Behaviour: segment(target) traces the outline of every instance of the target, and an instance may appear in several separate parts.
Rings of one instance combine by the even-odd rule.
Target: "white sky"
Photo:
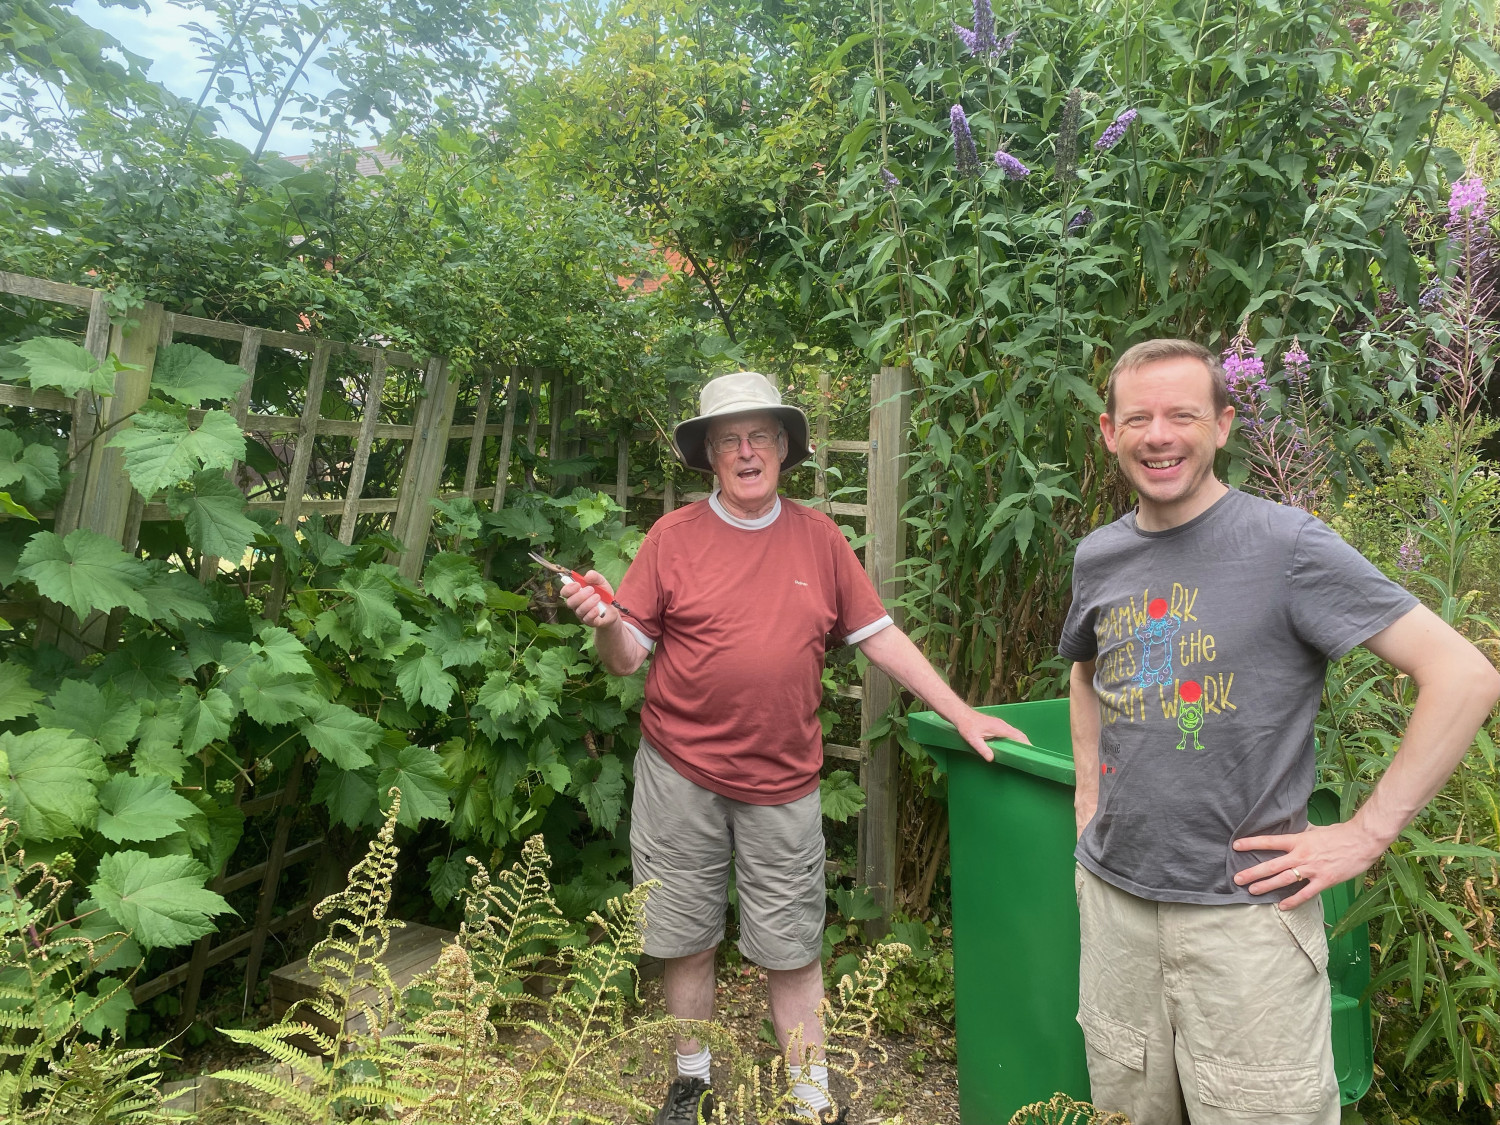
[[[148,75],[175,93],[196,100],[201,91],[204,75],[187,27],[190,23],[207,21],[202,13],[168,3],[164,0],[150,0],[149,8],[104,7],[98,0],[73,0],[72,10],[87,23],[108,33],[133,52],[153,60]],[[302,154],[309,151],[312,141],[310,133],[294,131],[278,123],[267,147],[286,155]],[[220,126],[221,133],[253,149],[259,134],[236,114],[225,114]],[[325,79],[326,73],[319,68],[310,68],[313,80]],[[357,143],[369,145],[371,139],[363,138]]]

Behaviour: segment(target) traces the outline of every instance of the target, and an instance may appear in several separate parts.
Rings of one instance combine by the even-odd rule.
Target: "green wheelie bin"
[[[947,722],[930,711],[909,715],[909,732],[948,773],[960,1115],[964,1125],[1006,1125],[1018,1109],[1060,1093],[1088,1101],[1089,1085],[1082,1033],[1076,1022],[1080,939],[1074,887],[1074,770],[1067,699],[982,707],[1027,733],[1033,745],[994,741],[995,762],[980,760]],[[1371,1010],[1359,1000],[1370,978],[1368,928],[1362,924],[1329,944],[1335,1063],[1343,1104],[1355,1103],[1369,1087],[1374,1072]],[[1358,891],[1355,881],[1323,892],[1325,911],[1330,927],[1350,907]],[[1308,807],[1312,823],[1329,823],[1337,818],[1338,802],[1328,791],[1318,791]]]

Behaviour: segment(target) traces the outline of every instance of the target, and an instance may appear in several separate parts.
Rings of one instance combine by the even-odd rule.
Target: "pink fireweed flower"
[[[1419,570],[1425,561],[1419,546],[1415,532],[1408,532],[1400,545],[1397,555],[1397,566],[1399,570],[1409,573]]]
[[[1482,178],[1469,174],[1453,184],[1450,195],[1447,229],[1451,231],[1473,224],[1482,223],[1486,217],[1487,201],[1487,190]]]
[[[1282,361],[1287,373],[1288,379],[1296,383],[1300,383],[1306,379],[1311,359],[1294,338],[1290,347],[1283,353]]]

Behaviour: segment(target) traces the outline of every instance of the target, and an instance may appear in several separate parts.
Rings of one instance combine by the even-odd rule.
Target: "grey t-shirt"
[[[1072,602],[1058,649],[1067,660],[1097,660],[1094,687],[1101,703],[1100,802],[1076,849],[1077,860],[1104,880],[1147,900],[1210,904],[1276,901],[1293,890],[1256,897],[1233,883],[1232,876],[1274,854],[1233,852],[1235,838],[1301,831],[1314,781],[1314,727],[1328,664],[1394,622],[1418,603],[1319,520],[1301,511],[1231,490],[1207,511],[1183,525],[1159,533],[1140,530],[1133,513],[1086,536],[1076,552]]]

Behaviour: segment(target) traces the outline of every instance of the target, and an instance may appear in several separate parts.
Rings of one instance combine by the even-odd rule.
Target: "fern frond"
[[[470,950],[476,976],[498,987],[543,963],[568,936],[570,926],[553,900],[548,875],[550,860],[540,833],[524,842],[520,860],[493,880],[486,868],[471,856],[468,861],[475,869],[466,897],[465,918],[460,931],[460,943]]]
[[[291,1040],[304,1037],[331,1049],[332,1041],[317,1028],[307,1023],[288,1023],[284,1022],[263,1030],[222,1029],[222,1034],[235,1042],[255,1048],[275,1061],[304,1076],[312,1083],[320,1084],[326,1080],[328,1068],[321,1056],[310,1054]]]
[[[287,1116],[285,1109],[260,1111],[251,1106],[239,1105],[233,1107],[238,1111],[250,1113],[259,1120],[285,1122],[289,1125],[304,1125],[308,1122],[323,1122],[331,1119],[331,1107],[327,1100],[276,1075],[252,1070],[232,1069],[214,1073],[210,1076],[222,1082],[248,1087],[288,1106],[300,1112],[300,1116]]]
[[[1129,1119],[1122,1114],[1100,1111],[1089,1103],[1079,1102],[1059,1092],[1047,1101],[1035,1103],[1018,1110],[1010,1120],[1009,1125],[1130,1125]]]
[[[350,870],[348,886],[314,906],[313,915],[319,919],[330,918],[330,934],[314,946],[307,959],[309,968],[319,976],[321,994],[328,999],[330,1023],[342,1027],[352,1014],[364,1014],[369,1030],[378,1035],[391,1020],[394,1012],[395,985],[382,959],[389,945],[391,931],[405,924],[388,916],[400,848],[393,842],[401,801],[400,789],[390,789],[392,803],[385,822],[360,862]],[[376,996],[374,1003],[360,1003],[358,1013],[350,1013],[350,1000],[354,991],[372,985]],[[341,930],[349,940],[333,936]]]

